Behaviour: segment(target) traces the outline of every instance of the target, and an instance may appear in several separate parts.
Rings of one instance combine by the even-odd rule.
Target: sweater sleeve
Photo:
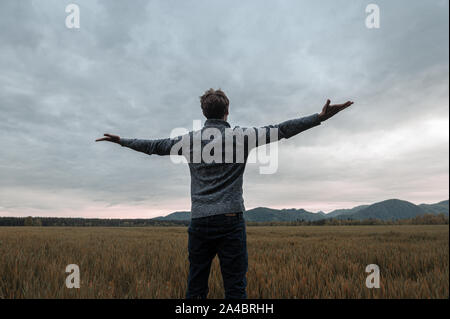
[[[274,125],[270,125],[262,127],[256,129],[258,138],[257,146],[259,146],[273,142],[283,139],[287,139],[292,137],[306,130],[321,124],[320,118],[318,113],[314,113],[316,114],[295,119],[288,120],[278,124]]]
[[[171,153],[172,146],[180,140],[178,138],[174,139],[169,138],[163,139],[158,139],[152,140],[146,139],[124,138],[120,138],[119,144],[123,147],[127,147],[139,152],[142,152],[149,155],[153,155],[154,154],[162,156],[165,155],[170,155]]]

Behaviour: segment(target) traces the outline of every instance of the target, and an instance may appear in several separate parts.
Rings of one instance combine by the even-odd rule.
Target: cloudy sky
[[[230,125],[261,126],[319,112],[328,97],[334,102],[355,101],[353,106],[325,123],[279,144],[279,167],[276,175],[260,175],[258,164],[249,164],[244,177],[244,195],[247,209],[259,206],[329,211],[392,198],[404,199],[417,204],[437,202],[449,198],[449,32],[448,1],[296,1],[155,1],[73,0],[80,8],[80,29],[68,29],[65,25],[67,1],[55,0],[25,1],[1,0],[0,8],[0,216],[66,216],[81,217],[148,218],[190,208],[188,166],[173,164],[168,157],[150,156],[109,143],[94,143],[95,139],[107,132],[123,136],[149,139],[167,137],[176,126],[192,129],[193,120],[202,120],[198,97],[208,88],[222,88],[230,98]],[[380,29],[365,28],[366,6],[371,2],[380,5]]]

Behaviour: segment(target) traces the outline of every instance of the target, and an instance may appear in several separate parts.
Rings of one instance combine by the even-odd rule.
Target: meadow
[[[392,225],[392,226],[261,226],[247,227],[249,260],[248,283],[248,298],[449,298],[449,225]],[[0,298],[184,298],[188,271],[187,250],[187,227],[174,227],[20,227],[0,227]],[[216,256],[212,266],[209,298],[224,298],[219,264]],[[79,264],[81,283],[80,289],[66,287],[66,266],[70,264]],[[380,269],[380,288],[367,289],[365,282],[368,275],[365,271],[367,264],[377,264]]]

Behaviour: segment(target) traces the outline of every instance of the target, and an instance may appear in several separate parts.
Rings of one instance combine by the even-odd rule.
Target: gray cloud
[[[381,29],[369,30],[364,26],[366,2],[328,1],[286,1],[279,3],[268,1],[216,1],[135,1],[131,4],[120,1],[77,1],[81,10],[81,27],[78,31],[65,28],[65,3],[58,1],[9,1],[0,2],[0,109],[1,115],[0,136],[0,215],[46,215],[147,217],[189,208],[189,170],[185,165],[173,165],[168,158],[151,157],[112,145],[92,142],[106,131],[126,137],[155,138],[168,136],[174,127],[192,128],[192,119],[201,119],[198,96],[209,87],[222,87],[231,99],[231,125],[252,126],[271,124],[291,118],[319,112],[327,97],[333,101],[354,100],[352,108],[316,128],[290,140],[281,142],[279,169],[277,175],[259,175],[257,165],[249,165],[245,183],[246,206],[299,207],[328,210],[397,197],[415,202],[434,202],[448,197],[448,73],[448,1],[377,1],[381,10]],[[269,184],[273,192],[263,192]]]

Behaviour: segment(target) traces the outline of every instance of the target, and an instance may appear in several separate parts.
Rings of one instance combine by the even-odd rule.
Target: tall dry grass
[[[287,227],[247,227],[249,253],[248,298],[449,298],[449,229],[448,225],[430,226],[329,226]],[[187,258],[187,230],[183,227],[114,228],[26,227],[0,228],[0,298],[183,298],[185,293],[188,267]],[[215,258],[210,277],[210,298],[223,298],[223,291],[219,265]],[[381,289],[368,289],[365,285],[365,267],[369,264],[378,264],[381,272]],[[65,285],[65,269],[68,264],[79,264],[81,275],[81,289],[68,289]]]

